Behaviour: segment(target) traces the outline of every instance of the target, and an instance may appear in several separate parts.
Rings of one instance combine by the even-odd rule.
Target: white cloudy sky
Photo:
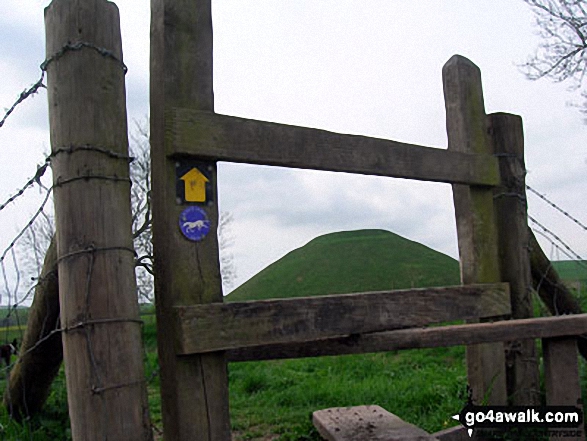
[[[587,224],[587,154],[585,147],[587,128],[580,113],[568,103],[579,98],[563,84],[527,81],[516,66],[527,59],[539,42],[531,13],[523,0],[213,0],[215,108],[220,113],[446,148],[445,121],[441,74],[442,65],[455,53],[468,57],[482,69],[487,112],[509,112],[524,116],[528,183]],[[351,175],[221,163],[219,168],[220,208],[234,213],[233,233],[235,240],[233,251],[239,276],[237,285],[286,253],[327,232],[365,228],[380,228],[390,230],[457,258],[457,248],[450,185]],[[40,75],[39,64],[45,59],[43,11],[49,0],[0,0],[0,108],[9,107],[21,91],[35,82]],[[49,149],[46,93],[42,91],[19,107],[0,131],[0,201],[4,201],[32,175]],[[129,121],[143,120],[149,112],[149,0],[117,0],[121,13],[124,57],[129,70],[126,80]],[[587,233],[530,194],[529,212],[572,246],[579,255],[587,257]],[[0,213],[0,246],[3,250],[34,210],[40,196],[34,189],[26,199]],[[555,258],[566,256],[553,252],[549,242],[543,242],[544,250]]]

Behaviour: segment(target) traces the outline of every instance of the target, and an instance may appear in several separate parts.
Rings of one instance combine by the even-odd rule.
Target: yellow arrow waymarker
[[[180,179],[184,181],[185,187],[185,202],[206,202],[206,184],[210,180],[204,176],[197,168],[193,168],[180,178]]]

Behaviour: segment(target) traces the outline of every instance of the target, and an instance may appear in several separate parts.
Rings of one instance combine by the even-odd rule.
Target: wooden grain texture
[[[587,314],[577,315],[500,321],[491,323],[487,322],[422,328],[415,328],[363,334],[358,334],[309,342],[278,344],[259,346],[229,350],[227,354],[229,361],[242,361],[295,358],[381,352],[419,348],[443,347],[507,341],[514,335],[520,339],[531,339],[564,336],[573,336],[584,333],[587,328]]]
[[[499,257],[501,280],[510,284],[511,290],[512,318],[528,318],[533,316],[529,246],[525,176],[526,172],[524,158],[524,141],[522,119],[516,115],[497,113],[488,116],[491,141],[493,152],[498,156],[501,180],[501,184],[494,189],[494,197],[499,239]],[[540,405],[539,373],[535,342],[530,340],[514,340],[509,342],[506,352],[508,396],[512,405]]]
[[[461,272],[461,280],[463,284],[478,283],[492,283],[501,281],[498,256],[498,235],[491,188],[453,184],[453,191]],[[483,97],[480,69],[469,60],[456,54],[443,66],[443,82],[447,124],[448,146],[449,151],[491,155]],[[468,377],[474,403],[480,403],[489,392],[489,404],[506,404],[507,399],[504,350],[501,343],[487,345],[476,345],[467,348]]]
[[[196,156],[225,161],[354,173],[431,181],[485,185],[497,185],[499,176],[496,159],[490,156],[451,152],[445,150],[362,136],[335,133],[316,129],[259,121],[175,107],[169,114],[173,122],[170,135],[173,139],[172,153],[178,156]]]
[[[449,288],[432,288],[368,293],[296,298],[177,307],[178,333],[178,353],[185,354],[217,351],[252,346],[291,342],[312,341],[339,336],[382,331],[449,321],[510,314],[508,288],[506,284],[485,286],[461,286]]]
[[[433,441],[437,439],[422,429],[403,420],[377,405],[363,405],[365,406],[345,407],[325,409],[313,412],[312,419],[314,425],[322,437],[329,441],[357,441],[361,440],[378,441]]]
[[[150,88],[153,230],[153,241],[155,261],[155,290],[158,332],[158,352],[161,369],[161,391],[163,424],[166,439],[177,441],[223,441],[231,439],[228,400],[228,374],[224,354],[218,353],[177,358],[174,346],[174,306],[223,301],[216,232],[218,220],[216,164],[213,160],[208,164],[212,202],[202,206],[210,222],[210,232],[202,242],[191,242],[184,237],[178,227],[179,214],[186,206],[176,204],[175,161],[166,156],[171,147],[170,139],[166,135],[171,123],[166,117],[166,110],[177,107],[210,112],[214,110],[212,63],[212,17],[210,0],[151,0],[151,65]]]
[[[583,407],[578,359],[577,354],[576,338],[547,338],[542,341],[544,364],[544,378],[546,393],[546,404],[549,406],[576,406],[582,414]],[[576,441],[585,441],[585,424],[578,427],[581,436],[564,438]]]
[[[47,42],[47,58],[52,60],[47,69],[49,111],[57,243],[61,324],[70,330],[62,334],[72,436],[74,440],[152,440],[149,419],[138,303],[134,271],[134,253],[132,241],[128,152],[124,73],[121,63],[94,48],[106,48],[117,60],[123,60],[118,9],[115,4],[104,0],[54,0],[45,11]],[[67,44],[84,43],[82,49],[61,51]]]

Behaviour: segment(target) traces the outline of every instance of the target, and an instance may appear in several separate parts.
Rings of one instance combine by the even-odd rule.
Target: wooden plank
[[[510,284],[511,290],[512,318],[526,318],[533,317],[532,290],[532,279],[530,269],[529,245],[525,180],[524,143],[522,119],[516,115],[497,113],[488,116],[492,148],[498,157],[502,184],[494,189],[494,199],[498,228],[501,280]],[[511,405],[540,405],[540,394],[539,373],[535,342],[531,340],[512,340],[507,343],[506,355],[507,361],[507,387]]]
[[[455,184],[453,190],[461,271],[461,280],[463,284],[478,283],[493,283],[501,280],[498,256],[498,243],[497,228],[493,203],[493,193],[490,188],[478,186],[466,186]],[[472,62],[462,56],[454,56],[443,66],[443,79],[447,124],[448,146],[450,151],[464,152],[480,154],[491,154],[483,97],[480,71]],[[505,405],[507,400],[505,365],[505,356],[502,342],[493,344],[477,345],[467,348],[468,379],[472,390],[472,399],[475,404],[480,404],[489,393],[488,404]]]
[[[174,107],[169,116],[173,123],[170,135],[173,139],[172,153],[178,156],[195,156],[225,161],[364,174],[431,181],[483,185],[496,185],[500,181],[496,159],[488,155],[475,155],[362,136],[334,133],[322,130],[259,121]]]
[[[470,345],[506,341],[513,335],[520,339],[531,339],[551,337],[580,335],[587,330],[587,314],[580,315],[549,317],[500,321],[491,323],[477,323],[410,329],[405,329],[374,333],[351,335],[343,337],[326,339],[320,341],[259,346],[228,350],[227,355],[228,359],[233,362],[259,360],[296,358],[382,352],[409,349]]]
[[[72,438],[76,440],[152,440],[144,371],[142,337],[136,287],[131,215],[126,104],[119,11],[114,3],[104,0],[53,0],[45,11],[47,42],[47,76],[57,245],[61,326],[69,330],[62,337]],[[94,48],[102,48],[112,54],[110,58]]]
[[[432,441],[437,439],[422,429],[403,420],[377,405],[368,405],[364,406],[346,407],[325,409],[313,412],[312,419],[314,425],[322,437],[329,441],[356,441],[360,440],[379,441]]]
[[[291,342],[313,341],[331,337],[382,331],[448,321],[509,314],[509,296],[507,284],[491,285],[474,285],[443,288],[428,288],[397,291],[268,300],[249,302],[220,303],[201,305],[176,307],[177,320],[178,354],[202,353],[251,346]]]
[[[212,17],[210,0],[151,0],[151,61],[150,92],[151,152],[152,164],[153,241],[155,261],[155,292],[157,312],[158,350],[161,372],[161,390],[163,425],[166,439],[177,441],[223,441],[231,439],[228,398],[228,378],[225,357],[220,353],[177,358],[174,348],[174,327],[173,306],[186,304],[219,302],[223,299],[220,275],[216,231],[218,219],[216,165],[213,161],[206,164],[212,201],[198,206],[207,213],[210,232],[201,242],[192,242],[183,236],[178,226],[179,216],[186,205],[176,203],[176,161],[166,157],[172,145],[166,135],[171,122],[166,119],[165,109],[184,107],[210,112],[214,109],[212,63]]]

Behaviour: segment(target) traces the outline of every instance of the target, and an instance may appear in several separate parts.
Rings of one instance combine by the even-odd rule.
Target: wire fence
[[[105,324],[104,320],[93,320],[86,309],[86,314],[77,325],[63,326],[58,316],[43,321],[41,331],[30,342],[30,336],[25,337],[26,324],[29,318],[27,308],[42,289],[46,289],[48,283],[54,283],[57,291],[58,264],[64,259],[75,257],[87,259],[86,286],[86,305],[90,304],[92,291],[96,289],[93,277],[97,254],[116,250],[99,249],[91,245],[74,256],[62,256],[53,262],[43,261],[55,232],[53,219],[52,198],[54,188],[68,183],[58,179],[52,183],[47,183],[47,171],[55,155],[85,149],[102,152],[130,162],[132,192],[133,228],[134,249],[127,249],[135,258],[138,294],[143,301],[151,301],[153,297],[150,197],[150,167],[148,133],[146,127],[141,127],[131,146],[131,156],[118,154],[95,146],[68,146],[56,149],[46,157],[29,179],[3,200],[0,194],[0,216],[5,216],[11,206],[18,210],[17,205],[23,201],[30,206],[32,189],[37,189],[41,195],[41,201],[23,227],[8,241],[8,245],[0,251],[0,305],[5,305],[0,308],[0,344],[7,342],[8,357],[0,359],[0,382],[3,378],[10,389],[10,373],[18,361],[33,354],[56,338],[60,344],[62,333],[82,332],[85,336],[93,381],[92,394],[101,395],[110,390],[156,383],[159,371],[158,362],[152,358],[155,349],[146,345],[153,345],[152,340],[143,346],[143,356],[148,370],[144,378],[138,378],[118,384],[107,384],[104,380],[94,351],[90,328]],[[43,83],[48,66],[55,60],[75,51],[91,50],[118,63],[126,74],[127,67],[109,51],[84,42],[66,45],[57,53],[42,64],[40,79],[20,94],[16,100],[6,111],[0,122],[0,130],[23,102],[46,87]],[[20,342],[29,339],[28,347],[20,350],[17,358],[11,356],[14,349],[8,342]],[[135,323],[143,328],[145,323],[140,319],[124,319],[129,323]],[[11,408],[10,395],[6,394],[9,400],[6,404]],[[154,432],[160,432],[159,428],[153,427]],[[106,416],[107,408],[102,414]]]

